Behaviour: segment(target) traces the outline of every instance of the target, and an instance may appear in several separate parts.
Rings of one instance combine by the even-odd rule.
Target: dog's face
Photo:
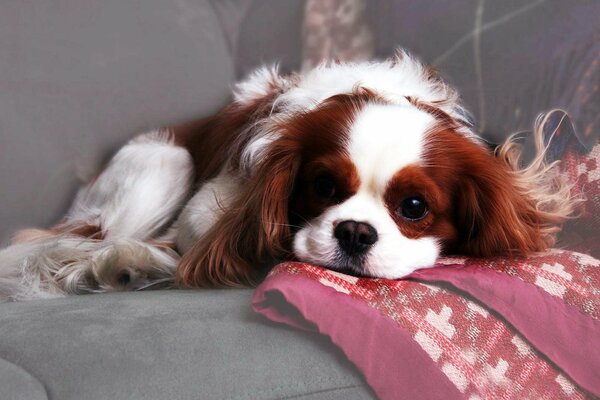
[[[280,127],[288,141],[295,143],[301,162],[294,179],[294,186],[289,206],[289,222],[293,229],[292,252],[297,259],[344,272],[374,277],[397,278],[407,275],[419,268],[432,266],[442,251],[456,248],[460,241],[471,241],[472,252],[496,251],[520,245],[513,231],[524,228],[521,224],[514,224],[513,206],[527,208],[521,201],[509,198],[516,194],[510,187],[510,176],[488,149],[475,140],[456,131],[458,124],[440,110],[436,112],[417,103],[391,104],[367,91],[360,93],[334,96],[326,100],[313,110],[293,118]],[[497,201],[513,203],[507,208],[495,205]],[[510,238],[512,244],[505,244],[503,237]]]
[[[321,68],[288,82],[275,75],[267,76],[268,85],[244,85],[244,92],[256,96],[278,87],[282,91],[273,96],[268,135],[262,135],[245,149],[253,160],[261,159],[266,168],[257,175],[270,174],[279,186],[283,181],[286,188],[280,191],[268,186],[272,202],[262,207],[272,207],[278,195],[288,201],[285,221],[281,221],[282,213],[265,215],[263,219],[290,226],[291,240],[287,240],[286,250],[300,260],[355,274],[392,278],[406,275],[418,268],[431,266],[444,248],[454,245],[459,234],[452,217],[450,182],[439,182],[448,178],[447,172],[435,173],[432,169],[437,161],[431,161],[439,147],[435,133],[445,132],[477,151],[487,152],[474,138],[453,93],[410,57],[402,56],[385,63],[362,66],[343,65]],[[281,174],[272,174],[280,168],[277,160],[285,154],[289,164]],[[252,100],[250,96],[243,96],[242,101]],[[440,168],[455,168],[454,163]],[[427,100],[437,104],[428,106]]]
[[[446,217],[448,199],[442,195],[442,189],[428,174],[424,164],[427,156],[425,146],[427,133],[437,124],[435,118],[410,104],[403,106],[368,102],[353,105],[354,110],[341,110],[349,104],[337,103],[335,99],[314,113],[346,114],[345,122],[334,127],[323,124],[311,128],[324,140],[328,137],[334,144],[320,147],[324,150],[310,149],[305,152],[302,166],[297,176],[290,216],[291,224],[300,227],[294,234],[293,253],[300,260],[355,274],[391,278],[403,276],[418,268],[432,265],[439,254],[446,235],[455,233]],[[300,118],[310,119],[315,117],[309,113]]]

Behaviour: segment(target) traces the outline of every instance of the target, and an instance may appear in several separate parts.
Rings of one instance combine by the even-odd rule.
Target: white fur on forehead
[[[408,104],[406,97],[412,97],[426,103],[432,103],[457,120],[462,122],[466,125],[470,125],[468,114],[460,104],[456,91],[440,80],[433,77],[430,71],[420,61],[401,50],[394,58],[384,61],[380,61],[356,63],[324,64],[300,74],[295,84],[279,96],[276,101],[281,106],[291,112],[311,109],[326,99],[337,94],[350,93],[357,87],[363,87],[374,91],[379,95],[393,103],[399,105]]]
[[[234,101],[242,104],[246,104],[270,94],[274,91],[281,91],[288,85],[288,81],[278,73],[278,65],[274,64],[275,65],[263,66],[255,70],[244,80],[236,84],[233,91]]]

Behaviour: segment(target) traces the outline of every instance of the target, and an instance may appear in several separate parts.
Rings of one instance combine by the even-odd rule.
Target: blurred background
[[[600,1],[596,0],[461,0],[441,1],[379,0],[130,0],[21,0],[0,2],[0,243],[7,244],[10,234],[20,227],[53,225],[67,209],[79,182],[93,176],[114,150],[140,131],[210,115],[229,101],[232,84],[263,63],[278,62],[283,72],[308,68],[325,59],[354,60],[389,57],[398,46],[406,48],[435,66],[448,81],[457,86],[473,116],[478,130],[490,141],[498,142],[512,132],[531,130],[538,113],[561,107],[571,116],[573,133],[580,144],[593,143],[600,117],[599,67],[600,49]]]

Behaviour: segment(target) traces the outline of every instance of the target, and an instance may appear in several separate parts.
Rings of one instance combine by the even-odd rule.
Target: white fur
[[[92,184],[85,187],[79,192],[68,215],[67,222],[80,222],[102,227],[104,236],[108,238],[118,237],[144,239],[152,237],[168,226],[177,210],[185,203],[193,177],[193,165],[190,154],[183,148],[173,145],[168,132],[155,131],[137,137],[119,150],[105,169]]]
[[[146,243],[130,239],[104,240],[95,240],[66,235],[17,244],[0,251],[0,301],[15,301],[42,298],[60,297],[69,294],[75,294],[125,290],[137,290],[152,287],[163,287],[173,285],[175,270],[180,258],[175,252],[167,249],[162,250]],[[129,282],[122,280],[126,276]]]
[[[402,235],[396,224],[389,214],[383,199],[388,181],[404,167],[414,164],[419,164],[424,145],[424,136],[435,120],[432,116],[409,104],[400,106],[394,105],[369,105],[360,112],[351,127],[347,149],[351,159],[358,172],[361,182],[357,193],[339,205],[332,207],[300,229],[294,240],[294,253],[300,260],[328,266],[333,269],[349,268],[368,275],[395,279],[409,274],[417,269],[432,266],[441,251],[436,238],[429,237],[410,239]],[[378,240],[368,251],[362,265],[358,266],[346,265],[337,265],[340,250],[333,232],[338,223],[347,220],[369,223],[378,232]]]
[[[216,223],[225,210],[229,208],[236,195],[239,190],[240,185],[240,181],[229,174],[222,172],[219,176],[205,183],[186,205],[179,217],[177,223],[177,247],[182,253],[187,251],[196,242]]]
[[[372,192],[376,195],[381,195],[392,176],[402,168],[411,164],[419,163],[423,150],[426,132],[431,128],[435,120],[431,115],[409,104],[400,106],[392,105],[367,105],[357,116],[351,128],[348,149],[349,155],[357,170],[361,180],[360,190]]]
[[[459,103],[456,92],[448,86],[438,81],[428,80],[426,68],[416,59],[405,53],[400,53],[395,59],[360,63],[323,64],[298,76],[297,83],[278,98],[277,104],[286,108],[289,113],[312,109],[324,100],[334,95],[342,93],[351,93],[357,86],[370,89],[394,104],[403,105],[408,104],[407,96],[417,98],[424,102],[433,103],[439,103],[441,108],[450,115],[462,121],[466,113]]]
[[[409,102],[406,97],[411,97],[425,103],[433,103],[446,113],[465,125],[458,129],[467,137],[479,142],[474,132],[469,128],[471,124],[469,115],[459,101],[458,95],[453,89],[437,79],[431,79],[424,65],[408,54],[401,51],[393,60],[338,64],[324,63],[315,68],[288,78],[276,77],[276,68],[263,67],[251,74],[247,79],[236,86],[235,99],[240,102],[249,102],[269,93],[273,88],[280,93],[276,98],[273,108],[272,120],[284,120],[292,117],[298,113],[312,110],[324,100],[337,94],[350,93],[358,87],[372,90],[385,99],[395,105],[408,106]],[[254,171],[256,162],[260,161],[268,145],[278,138],[279,134],[271,128],[269,122],[262,121],[260,130],[246,148],[242,161],[247,170]]]
[[[273,88],[278,88],[282,90],[289,84],[288,80],[278,74],[278,65],[273,65],[271,66],[263,66],[253,71],[247,78],[236,85],[233,91],[235,101],[242,104],[246,104],[252,101],[272,93]]]

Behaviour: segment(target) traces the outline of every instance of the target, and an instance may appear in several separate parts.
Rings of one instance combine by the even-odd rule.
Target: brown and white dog
[[[518,167],[518,149],[510,139],[494,154],[475,133],[456,93],[431,70],[403,51],[383,62],[325,64],[305,73],[280,76],[275,68],[261,68],[235,87],[233,102],[216,115],[196,123],[140,135],[122,148],[97,178],[81,189],[62,224],[48,230],[25,230],[16,235],[12,245],[0,253],[0,298],[12,300],[91,292],[171,286],[188,287],[253,285],[259,280],[269,262],[276,259],[296,259],[355,274],[395,279],[421,268],[431,267],[442,252],[479,256],[527,254],[551,247],[557,227],[572,210],[567,188],[559,182],[554,168],[543,163],[543,150],[528,168]]]

